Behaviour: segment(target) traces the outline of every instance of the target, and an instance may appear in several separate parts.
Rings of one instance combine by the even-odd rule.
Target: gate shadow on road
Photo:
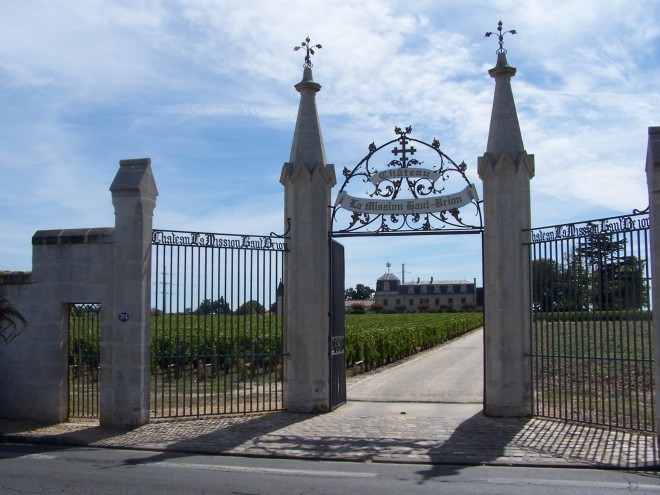
[[[468,466],[499,463],[507,464],[506,459],[515,456],[521,462],[523,458],[519,453],[509,451],[515,439],[531,420],[527,418],[488,418],[480,412],[461,423],[447,439],[430,448],[428,453],[429,459],[433,464],[426,469],[417,472],[427,479],[437,478],[455,474],[464,466]]]
[[[657,438],[653,435],[612,430],[588,425],[583,425],[539,418],[491,418],[479,413],[461,423],[448,439],[429,449],[429,457],[433,465],[418,472],[426,479],[439,478],[456,474],[466,465],[535,465],[539,466],[568,465],[579,467],[602,467],[630,469],[657,469],[660,465]]]

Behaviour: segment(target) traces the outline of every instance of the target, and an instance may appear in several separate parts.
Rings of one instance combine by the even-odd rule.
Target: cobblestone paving
[[[432,463],[523,465],[600,466],[624,468],[643,468],[660,467],[657,437],[539,419],[512,419],[488,418],[482,415],[478,406],[444,405],[447,414],[437,415],[406,405],[400,407],[411,411],[394,413],[391,404],[386,412],[378,404],[350,402],[332,413],[321,415],[312,415],[281,412],[191,420],[157,421],[129,431],[103,428],[93,423],[67,423],[55,425],[41,425],[16,421],[0,420],[0,439],[5,442],[16,441],[198,453],[366,461]],[[374,413],[365,413],[371,407]]]

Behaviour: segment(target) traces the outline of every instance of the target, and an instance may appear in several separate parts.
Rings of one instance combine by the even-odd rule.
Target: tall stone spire
[[[323,141],[316,103],[315,96],[322,86],[313,80],[311,66],[304,66],[303,80],[294,86],[301,96],[289,161],[291,163],[303,163],[310,172],[318,165],[326,165],[326,159]]]
[[[496,83],[492,108],[488,140],[486,153],[491,154],[490,159],[494,162],[498,161],[503,153],[507,153],[514,163],[518,163],[524,148],[523,142],[516,109],[511,84],[511,79],[516,73],[516,68],[508,65],[505,52],[500,52],[498,56],[496,66],[489,70],[489,75],[495,79]]]
[[[307,50],[302,81],[294,86],[301,96],[289,161],[283,164],[280,181],[284,187],[285,225],[288,230],[288,250],[284,259],[284,322],[286,329],[284,341],[284,408],[289,411],[310,413],[331,411],[329,379],[330,363],[330,246],[328,240],[330,221],[330,193],[336,182],[334,166],[327,164],[315,98],[321,86],[313,80],[310,57],[314,53],[308,37],[302,45]]]
[[[484,391],[484,413],[490,416],[527,416],[531,411],[531,392],[529,347],[531,311],[530,258],[529,247],[525,244],[531,223],[530,192],[530,181],[534,174],[534,157],[525,152],[511,87],[511,79],[517,70],[508,65],[502,44],[503,40],[501,21],[498,25],[500,47],[496,66],[488,72],[496,83],[486,152],[478,160],[478,173],[483,183],[484,246],[483,263],[485,307],[484,322],[484,358],[485,362]]]

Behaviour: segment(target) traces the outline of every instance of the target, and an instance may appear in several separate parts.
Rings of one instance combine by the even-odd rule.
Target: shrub
[[[365,312],[365,308],[363,304],[359,303],[354,303],[350,305],[351,311],[354,313],[360,314],[364,314]]]

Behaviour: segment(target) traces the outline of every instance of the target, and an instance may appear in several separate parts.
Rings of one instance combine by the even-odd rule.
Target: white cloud
[[[0,27],[0,100],[5,118],[0,124],[0,169],[5,187],[0,206],[12,215],[2,223],[8,240],[0,253],[5,267],[26,269],[30,258],[29,236],[38,228],[108,225],[113,217],[107,191],[120,159],[151,155],[159,192],[155,221],[160,227],[202,230],[279,230],[282,188],[278,181],[281,164],[287,161],[299,98],[293,86],[302,76],[303,56],[292,49],[307,36],[324,47],[313,57],[315,78],[323,85],[317,100],[329,161],[338,167],[353,166],[366,154],[368,143],[391,140],[393,126],[412,125],[417,138],[427,141],[438,137],[444,151],[456,161],[467,161],[469,177],[476,182],[476,159],[485,151],[494,83],[486,72],[495,62],[496,40],[482,38],[485,31],[494,31],[499,19],[520,33],[505,40],[509,62],[519,70],[512,82],[526,149],[536,157],[537,174],[532,181],[534,220],[543,223],[568,221],[581,212],[602,216],[644,207],[646,127],[658,124],[660,60],[660,18],[653,1],[528,1],[523,6],[514,0],[443,2],[421,0],[413,4],[387,0],[368,0],[356,3],[335,0],[314,4],[300,0],[249,1],[177,0],[46,1],[28,0],[4,6]],[[420,258],[419,277],[470,278],[474,273],[446,276],[452,266],[471,266],[479,250],[454,263],[426,248],[428,239],[392,239],[375,260],[373,240],[349,242],[355,283],[374,283],[388,260],[394,265]],[[256,207],[250,198],[262,198]]]

